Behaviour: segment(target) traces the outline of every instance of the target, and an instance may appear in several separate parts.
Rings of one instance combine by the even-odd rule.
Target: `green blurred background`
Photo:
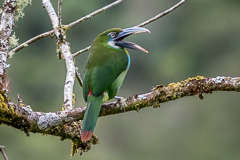
[[[155,109],[149,108],[141,110],[140,113],[134,112],[99,118],[95,132],[100,139],[100,144],[93,146],[92,150],[80,156],[76,154],[73,160],[82,159],[109,159],[120,160],[124,159],[153,160],[224,160],[228,159],[235,160],[240,160],[240,114],[239,93],[231,92],[220,92],[210,95],[204,95],[204,99],[200,100],[197,96],[185,98],[162,104],[161,108]],[[199,75],[215,77],[219,75],[230,76],[239,76],[240,44],[240,0],[189,0],[182,6],[165,17],[146,26],[152,33],[133,36],[127,39],[139,44],[148,50],[150,54],[145,54],[130,50],[132,62],[130,68],[123,85],[117,95],[127,97],[135,93],[146,93],[154,86],[158,84],[166,85],[171,82],[176,82],[190,77]],[[18,102],[15,95],[20,94],[25,102],[31,105],[34,110],[47,112],[60,110],[63,102],[63,87],[66,70],[64,60],[58,60],[54,38],[47,37],[38,41],[14,55],[14,57],[8,61],[11,65],[7,76],[11,78],[11,91],[10,96],[14,102]],[[112,27],[132,27],[175,4],[177,0],[129,0],[85,22],[74,27],[67,32],[67,38],[71,44],[71,51],[75,52],[91,44],[92,40],[101,32]],[[60,141],[59,137],[45,136],[38,134],[31,134],[29,138],[22,132],[8,126],[0,125],[0,144],[7,148],[6,152],[10,160],[40,160],[45,159],[50,160],[54,159],[65,160],[69,159],[71,141]],[[25,17],[18,22],[14,29],[20,43],[34,36],[51,29],[51,24],[48,16],[40,1],[33,0],[32,4],[25,9]],[[111,2],[110,0],[80,0],[63,0],[63,23],[67,24]],[[77,57],[76,63],[82,76],[86,63],[88,52]],[[74,89],[77,97],[77,106],[84,106],[81,90],[77,82]]]

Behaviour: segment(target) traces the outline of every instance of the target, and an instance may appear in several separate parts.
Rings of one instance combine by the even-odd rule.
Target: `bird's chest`
[[[107,68],[111,70],[111,71],[115,71],[119,73],[119,74],[125,70],[127,70],[129,68],[130,64],[130,57],[127,51],[126,53],[125,50],[121,49],[115,49],[103,54],[102,55],[98,55],[100,56],[98,60],[98,64],[100,64],[100,66],[104,66],[107,70]]]
[[[116,66],[118,69],[120,65],[123,70],[127,70],[129,68],[130,64],[130,58],[129,54],[125,53],[118,53],[114,55],[113,62]]]

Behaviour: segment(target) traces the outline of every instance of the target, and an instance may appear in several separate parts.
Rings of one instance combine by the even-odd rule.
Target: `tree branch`
[[[48,134],[61,137],[61,139],[70,139],[74,142],[78,143],[78,148],[83,145],[87,145],[89,148],[91,144],[99,143],[95,135],[89,142],[82,143],[80,140],[80,132],[81,128],[78,121],[82,119],[85,111],[86,107],[69,110],[45,113],[43,112],[34,112],[29,105],[26,105],[22,103],[16,104],[11,102],[1,93],[0,102],[0,124],[2,123],[20,129],[24,131],[28,134],[30,132]],[[207,93],[212,93],[215,91],[233,91],[240,92],[240,77],[229,77],[219,76],[214,78],[210,77],[196,76],[198,77],[189,78],[183,81],[168,84],[168,86],[160,85],[155,86],[150,92],[143,94],[136,94],[126,99],[125,98],[126,107],[122,106],[118,101],[106,103],[102,105],[101,111],[99,116],[104,116],[127,112],[132,111],[138,111],[143,108],[146,108],[150,106],[156,108],[160,106],[160,103],[164,103],[170,101],[182,98],[182,97],[193,96],[198,95],[201,100],[203,98],[202,94]],[[124,110],[121,108],[124,107]]]
[[[63,56],[65,61],[67,71],[66,72],[66,76],[64,88],[64,107],[63,105],[64,110],[71,110],[73,107],[73,89],[75,78],[75,67],[74,62],[70,49],[69,43],[67,42],[65,34],[63,30],[59,25],[60,23],[56,13],[50,1],[51,0],[42,0],[43,5],[47,11],[49,16],[50,17],[54,32],[55,35],[57,39],[57,45],[60,59],[62,53]]]
[[[5,147],[1,145],[0,146],[0,151],[4,158],[4,160],[8,160],[8,158],[5,152],[4,151]]]
[[[74,26],[87,20],[90,18],[91,18],[103,12],[112,7],[117,5],[122,2],[126,0],[118,0],[114,2],[95,11],[75,21],[65,26],[65,28],[69,29]],[[36,36],[24,42],[15,48],[10,51],[11,55],[12,55],[17,52],[34,42],[40,39],[44,38],[53,34],[54,32],[54,30],[51,30]]]
[[[99,14],[114,6],[115,6],[124,1],[126,0],[116,0],[116,1],[106,6],[102,7],[102,8],[95,11],[75,21],[65,26],[68,28],[70,28],[77,24],[81,23],[93,17],[94,16]]]
[[[168,9],[164,11],[149,19],[135,26],[142,27],[153,22],[166,15],[170,13],[176,9],[177,8],[181,6],[186,0],[182,0],[180,1],[176,4]],[[89,48],[92,46],[89,46],[85,48],[78,51],[73,54],[74,58],[75,57],[91,49]]]
[[[62,26],[62,0],[58,0],[58,18],[59,24],[57,25]]]
[[[55,33],[54,32],[53,30],[46,32],[36,36],[26,41],[19,45],[15,48],[10,51],[9,54],[10,58],[12,56],[17,52],[26,47],[30,44],[43,38],[51,35]]]
[[[82,81],[79,71],[78,73],[78,68],[76,66],[76,69],[75,74],[78,82],[81,87],[83,86],[83,79]]]
[[[157,20],[162,17],[170,13],[174,10],[182,5],[186,0],[182,0],[176,4],[168,9],[164,11],[149,19],[137,25],[138,27],[142,27]]]
[[[0,42],[0,82],[2,85],[5,81],[6,74],[6,70],[9,66],[9,64],[7,64],[7,59],[9,48],[9,38],[11,34],[13,25],[14,25],[14,17],[16,10],[16,5],[17,7],[16,0],[5,0],[3,6],[3,12],[1,17],[0,32],[0,37],[1,41]]]
[[[89,46],[85,48],[78,51],[73,54],[73,57],[75,57],[83,53],[88,51],[89,49],[90,51],[91,46]]]

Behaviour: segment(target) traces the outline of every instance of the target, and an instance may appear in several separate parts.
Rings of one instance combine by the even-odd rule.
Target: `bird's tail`
[[[102,103],[103,97],[103,95],[96,97],[92,95],[88,97],[87,104],[87,108],[85,112],[82,125],[81,136],[81,141],[86,141],[90,139],[92,137],[93,131],[96,125],[97,119],[98,118]]]

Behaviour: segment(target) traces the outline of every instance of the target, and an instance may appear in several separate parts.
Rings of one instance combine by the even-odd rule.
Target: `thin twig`
[[[63,43],[64,37],[63,37],[62,22],[62,0],[58,0],[58,24],[59,30],[58,28],[59,36],[57,39],[57,44],[59,44]],[[61,59],[62,57],[62,55],[60,51],[58,53],[58,58]]]
[[[58,18],[59,24],[57,25],[62,26],[62,15],[61,17],[62,11],[62,0],[58,0]]]
[[[101,13],[112,7],[117,5],[122,2],[126,0],[118,0],[106,6],[102,7],[102,8],[95,11],[75,21],[67,25],[66,26],[66,27],[70,28],[77,24],[85,21],[92,17]]]
[[[5,152],[4,153],[5,147],[1,145],[0,146],[0,151],[3,156],[5,160],[8,160],[8,158]]]
[[[78,82],[81,87],[83,86],[83,79],[82,81],[79,71],[78,73],[78,68],[76,66],[76,72],[75,70],[76,77]]]
[[[90,50],[91,46],[89,46],[85,48],[80,50],[72,55],[74,56],[72,57],[75,57],[89,50]]]
[[[155,21],[160,18],[168,14],[183,4],[186,0],[182,0],[170,8],[164,11],[149,19],[135,26],[142,27],[148,24],[153,22],[154,21]],[[72,55],[75,57],[89,50],[91,46],[89,46],[85,48],[80,50]]]
[[[186,0],[182,0],[170,8],[164,11],[149,19],[137,25],[138,27],[142,27],[148,24],[153,22],[154,21],[155,21],[160,18],[168,14],[183,4]]]
[[[36,36],[26,41],[19,45],[15,48],[10,51],[9,54],[10,57],[15,53],[19,51],[25,47],[26,47],[30,44],[40,39],[48,36],[54,34],[54,31],[52,30],[50,31],[48,31],[39,35]]]
[[[118,0],[114,2],[97,10],[98,11],[95,11],[77,20],[65,26],[69,27],[68,28],[68,29],[72,27],[77,24],[81,23],[87,20],[92,17],[97,15],[108,9],[109,9],[114,6],[115,6],[120,3],[126,0]],[[15,48],[10,51],[11,53],[15,53],[19,51],[25,47],[38,40],[44,38],[53,34],[55,32],[52,30],[45,32],[30,39],[24,42]]]

